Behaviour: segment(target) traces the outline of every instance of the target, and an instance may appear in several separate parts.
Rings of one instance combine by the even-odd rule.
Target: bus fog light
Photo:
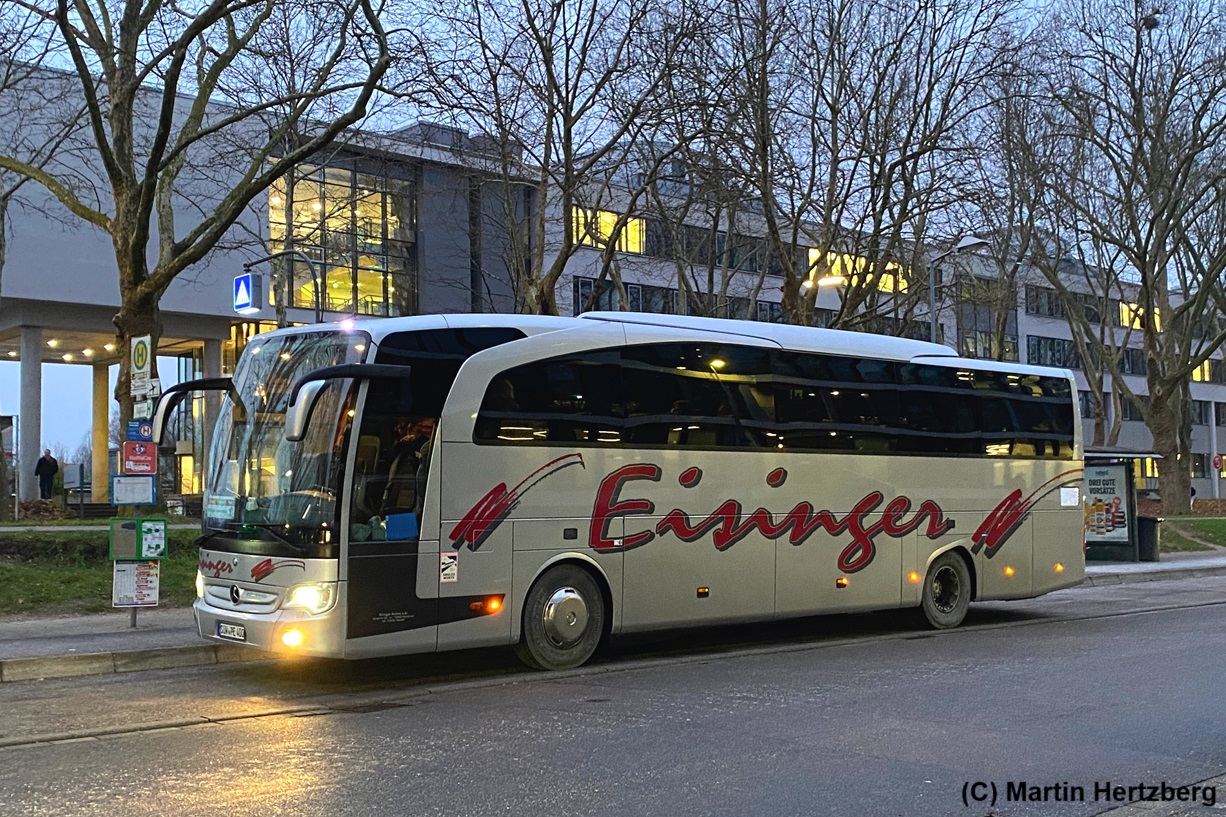
[[[196,597],[199,599],[204,597],[205,589],[204,578],[202,572],[198,569],[195,575],[195,585]]]
[[[282,643],[288,647],[295,648],[301,646],[304,640],[302,632],[296,629],[291,629],[282,633],[281,638]]]
[[[302,609],[312,614],[320,614],[331,608],[335,600],[335,587],[334,583],[320,582],[318,583],[307,583],[295,585],[288,590],[283,607],[287,609]]]

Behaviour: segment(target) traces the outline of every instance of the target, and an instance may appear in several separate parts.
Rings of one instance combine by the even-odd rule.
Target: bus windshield
[[[254,339],[247,347],[235,371],[232,390],[224,399],[212,446],[203,515],[209,547],[258,554],[328,555],[335,553],[338,501],[345,443],[350,431],[355,389],[349,380],[330,381],[321,391],[304,438],[299,443],[284,440],[286,412],[294,382],[305,373],[328,366],[362,361],[371,339],[362,332],[309,332]]]

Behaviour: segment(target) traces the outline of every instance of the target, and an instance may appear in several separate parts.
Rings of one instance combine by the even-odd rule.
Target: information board
[[[159,599],[159,561],[115,561],[113,569],[113,607],[156,607]]]
[[[133,475],[129,476],[111,476],[111,505],[148,505],[155,504],[155,477],[151,475]]]

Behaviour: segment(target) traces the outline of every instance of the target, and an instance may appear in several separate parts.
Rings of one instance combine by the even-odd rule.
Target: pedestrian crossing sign
[[[236,313],[243,315],[249,315],[258,313],[261,307],[262,291],[262,278],[249,272],[234,277],[233,288],[233,307]]]

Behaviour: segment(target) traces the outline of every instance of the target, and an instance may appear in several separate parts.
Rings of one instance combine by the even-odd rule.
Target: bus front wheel
[[[604,631],[605,611],[603,597],[594,579],[583,569],[573,565],[563,565],[549,570],[536,581],[525,599],[521,637],[515,649],[519,658],[534,669],[559,670],[577,667],[586,662],[596,650]]]
[[[972,588],[970,573],[965,561],[955,552],[950,551],[939,555],[929,568],[925,581],[921,604],[921,611],[927,624],[934,629],[947,629],[956,627],[961,624],[968,610]]]

